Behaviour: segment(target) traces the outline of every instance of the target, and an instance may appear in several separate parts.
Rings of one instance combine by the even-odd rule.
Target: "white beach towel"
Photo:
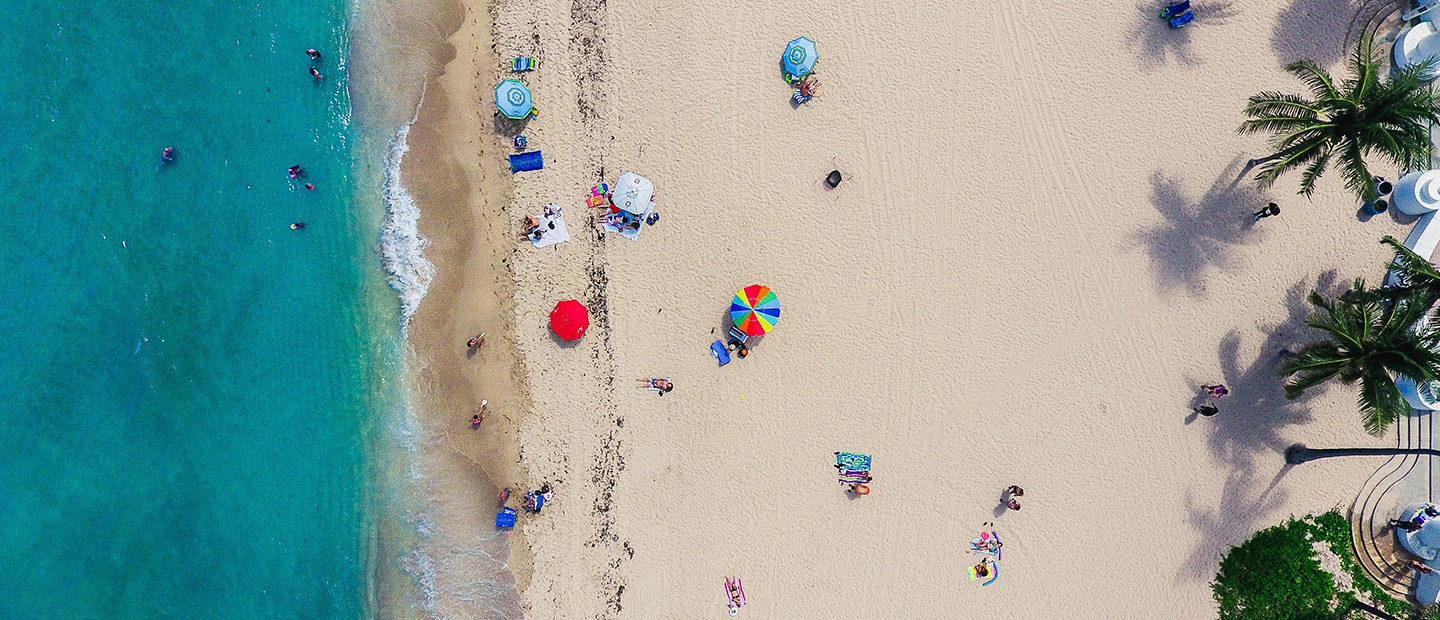
[[[606,223],[601,219],[601,228],[610,232],[617,233],[624,237],[633,241],[637,241],[641,231],[645,226],[643,222],[654,210],[655,206],[653,200],[644,213],[633,216],[638,220],[642,222],[641,228],[622,230],[618,227],[614,225]]]
[[[532,245],[538,249],[565,242],[570,240],[570,235],[566,226],[561,209],[557,204],[551,203],[546,206],[551,215],[543,215],[540,219],[540,230],[544,232],[539,240],[532,240]],[[549,227],[553,222],[554,228]]]

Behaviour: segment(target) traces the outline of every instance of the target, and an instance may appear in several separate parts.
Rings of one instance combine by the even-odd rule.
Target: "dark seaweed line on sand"
[[[602,403],[606,420],[614,425],[605,436],[595,456],[591,480],[597,492],[592,513],[596,529],[594,536],[586,543],[587,547],[604,547],[614,552],[600,578],[602,591],[607,593],[605,609],[595,617],[601,620],[615,617],[622,608],[621,599],[626,585],[619,573],[623,561],[634,555],[629,541],[620,541],[614,530],[615,520],[611,513],[617,481],[624,468],[621,433],[623,422],[615,402],[616,373],[608,309],[608,279],[604,257],[606,239],[599,227],[592,227],[592,252],[586,265],[589,282],[585,295],[598,329],[592,331],[600,340],[591,353],[597,367],[605,370],[606,392]],[[606,0],[573,0],[571,8],[571,45],[578,57],[575,70],[578,89],[577,108],[581,118],[582,129],[591,145],[587,163],[594,177],[603,180],[605,173],[601,144],[608,146],[607,134],[603,111],[605,107],[604,74],[607,64],[604,30],[607,9]]]

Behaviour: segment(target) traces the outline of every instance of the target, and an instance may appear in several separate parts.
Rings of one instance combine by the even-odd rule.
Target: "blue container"
[[[1365,203],[1363,208],[1364,212],[1370,215],[1378,215],[1387,211],[1388,209],[1388,202],[1384,199],[1378,199],[1374,201]]]
[[[496,527],[503,528],[514,527],[516,524],[516,512],[513,508],[505,507],[496,515]]]

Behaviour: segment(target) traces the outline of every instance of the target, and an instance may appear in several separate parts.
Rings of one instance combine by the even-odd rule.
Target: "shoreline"
[[[476,10],[474,3],[454,3],[455,12],[443,31],[448,32],[442,68],[426,82],[425,100],[409,133],[410,151],[401,165],[405,184],[420,210],[419,233],[426,239],[425,256],[435,267],[435,276],[412,321],[407,342],[415,365],[408,373],[416,389],[415,412],[422,434],[420,458],[429,489],[423,492],[432,506],[426,539],[421,542],[434,582],[433,591],[422,593],[433,614],[442,617],[467,616],[481,610],[496,618],[519,617],[519,594],[528,582],[531,562],[520,529],[496,533],[493,524],[498,488],[526,482],[515,429],[529,405],[513,340],[509,302],[512,283],[506,262],[514,247],[507,247],[504,207],[511,194],[508,172],[499,166],[504,147],[488,126],[489,114],[480,84],[484,82],[484,66],[500,67],[490,48],[491,22],[489,11]],[[469,419],[483,398],[490,403],[479,430],[470,429]],[[480,331],[488,334],[483,348],[471,352],[464,342]],[[499,579],[493,583],[475,584],[486,573]]]

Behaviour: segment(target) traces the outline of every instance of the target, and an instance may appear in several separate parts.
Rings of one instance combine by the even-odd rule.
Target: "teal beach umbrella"
[[[789,42],[782,58],[782,65],[787,82],[801,79],[813,72],[815,64],[818,59],[815,42],[805,37],[801,37]]]
[[[500,111],[507,117],[513,119],[522,119],[530,115],[534,110],[531,93],[523,83],[514,79],[505,79],[495,89],[496,104]]]

